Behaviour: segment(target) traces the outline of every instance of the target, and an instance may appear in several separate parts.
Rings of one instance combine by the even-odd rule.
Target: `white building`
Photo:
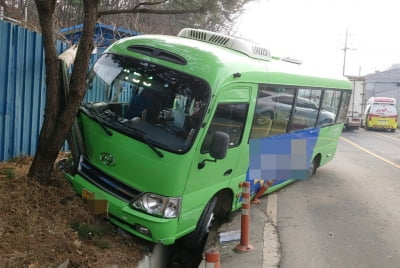
[[[369,97],[391,97],[396,99],[397,107],[398,111],[400,111],[400,64],[394,64],[389,70],[366,75],[365,77],[365,96],[364,100],[366,101]]]

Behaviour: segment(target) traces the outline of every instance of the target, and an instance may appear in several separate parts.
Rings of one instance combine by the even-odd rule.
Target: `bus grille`
[[[79,164],[78,171],[84,178],[93,184],[105,191],[127,202],[131,201],[142,193],[126,185],[106,174],[88,162],[85,158],[81,157]]]

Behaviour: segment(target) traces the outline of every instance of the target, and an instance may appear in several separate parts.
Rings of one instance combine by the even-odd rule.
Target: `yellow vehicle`
[[[384,97],[372,97],[367,101],[367,105],[365,110],[363,124],[367,130],[376,129],[387,129],[393,132],[395,132],[397,128],[398,124],[398,114],[396,106],[396,101],[394,98]]]

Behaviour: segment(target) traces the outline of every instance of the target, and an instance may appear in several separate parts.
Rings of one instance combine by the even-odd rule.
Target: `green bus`
[[[79,110],[72,132],[70,144],[75,166],[66,176],[94,213],[105,215],[112,223],[134,235],[153,242],[169,245],[180,239],[189,247],[196,248],[204,241],[214,219],[222,219],[241,206],[241,182],[251,181],[252,196],[260,189],[262,181],[273,180],[269,193],[295,180],[309,178],[316,169],[331,160],[334,155],[343,126],[351,93],[351,85],[346,79],[313,75],[294,59],[273,57],[268,49],[239,38],[203,30],[185,28],[176,36],[144,35],[122,39],[110,46],[95,63],[87,78],[87,95]]]

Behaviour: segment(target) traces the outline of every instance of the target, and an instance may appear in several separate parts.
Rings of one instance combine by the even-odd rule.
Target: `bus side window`
[[[321,109],[318,119],[318,124],[316,125],[320,126],[329,125],[335,123],[337,113],[338,113],[341,95],[341,92],[336,90],[331,90],[325,89]]]
[[[287,87],[278,87],[265,85],[261,84],[259,90],[253,122],[250,138],[259,138],[286,133],[291,114],[293,107],[295,88]]]
[[[346,119],[348,109],[350,101],[351,93],[352,92],[343,92],[342,97],[342,102],[341,106],[339,110],[338,118],[337,119],[337,123],[344,123]]]
[[[222,103],[217,106],[215,114],[209,128],[201,149],[201,153],[208,153],[210,150],[211,140],[215,131],[220,131],[224,132],[228,134],[230,139],[229,144],[229,148],[236,147],[241,143],[248,110],[248,103]]]
[[[292,131],[314,127],[317,119],[319,108],[321,96],[321,89],[309,89],[299,88],[297,96],[290,131]]]

